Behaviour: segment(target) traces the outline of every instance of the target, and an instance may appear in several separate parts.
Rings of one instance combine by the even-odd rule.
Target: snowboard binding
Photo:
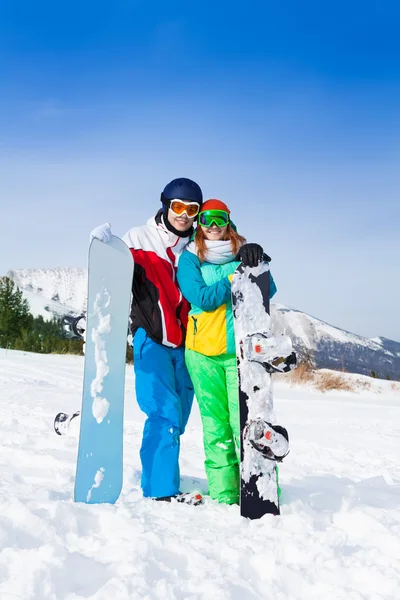
[[[170,502],[175,502],[182,503],[194,506],[198,506],[204,504],[204,500],[201,494],[197,492],[189,492],[185,493],[181,493],[171,496],[157,497],[153,499],[157,501]]]
[[[71,422],[80,415],[80,411],[76,411],[71,415],[61,412],[57,414],[54,420],[54,428],[55,432],[59,435],[65,435],[69,432]]]
[[[286,373],[297,367],[297,359],[296,354],[293,350],[292,343],[290,337],[286,335],[278,336],[271,336],[265,333],[256,333],[244,339],[242,351],[243,355],[247,360],[257,362],[262,365],[265,370],[269,373]]]
[[[273,461],[280,462],[289,454],[289,438],[287,430],[283,427],[279,425],[274,425],[261,419],[257,419],[248,423],[244,433],[244,439],[248,439],[252,447],[258,451],[267,459]]]
[[[86,324],[86,316],[82,314],[81,316],[76,317],[69,315],[64,316],[62,319],[62,325],[64,336],[70,339],[76,338],[79,339],[84,340],[84,335]]]

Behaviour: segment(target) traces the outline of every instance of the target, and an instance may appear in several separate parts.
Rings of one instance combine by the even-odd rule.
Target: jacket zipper
[[[193,341],[193,347],[195,347],[195,339],[197,332],[197,317],[196,319],[193,315],[192,317],[194,326]]]

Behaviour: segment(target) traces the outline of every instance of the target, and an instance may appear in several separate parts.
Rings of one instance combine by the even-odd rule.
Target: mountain
[[[80,314],[86,310],[87,280],[87,269],[79,268],[60,267],[51,269],[32,269],[10,270],[6,275],[22,290],[24,297],[28,300],[32,314],[36,316],[41,315],[47,319],[51,319],[53,315]]]
[[[388,377],[400,380],[400,343],[383,337],[366,338],[333,326],[305,313],[280,304],[272,304],[272,319],[274,334],[286,333],[292,338],[293,344],[300,357],[311,357],[317,367],[337,369],[369,375],[373,371],[383,378]],[[33,269],[9,271],[7,274],[23,292],[30,305],[31,311],[35,316],[40,314],[45,318],[50,318],[54,315],[80,314],[86,310],[87,278],[87,270],[82,268],[61,268],[52,269]]]
[[[272,308],[272,320],[274,333],[287,333],[291,338],[294,346],[299,355],[303,357],[311,357],[316,367],[342,370],[369,375],[373,371],[382,378],[400,379],[400,343],[383,337],[373,338],[367,338],[330,325],[308,314],[276,303]]]

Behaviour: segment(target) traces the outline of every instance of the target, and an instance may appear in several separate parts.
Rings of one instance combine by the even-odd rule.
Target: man
[[[132,290],[131,327],[133,337],[136,396],[140,408],[147,416],[144,429],[140,453],[142,465],[142,484],[143,496],[170,502],[173,497],[182,502],[199,503],[202,497],[181,493],[179,466],[180,437],[183,433],[191,410],[194,391],[184,360],[184,343],[189,305],[180,292],[176,279],[176,273],[179,257],[187,244],[193,231],[193,225],[203,201],[202,192],[198,184],[188,178],[178,178],[170,182],[164,189],[161,195],[162,208],[144,226],[131,228],[122,239],[131,250],[135,262]],[[108,223],[93,230],[91,235],[106,243],[111,239],[111,229]]]

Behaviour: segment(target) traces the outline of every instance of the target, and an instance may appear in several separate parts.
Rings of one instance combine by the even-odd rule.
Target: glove
[[[112,232],[111,231],[111,227],[110,223],[106,223],[104,224],[99,226],[93,229],[90,234],[90,242],[95,238],[105,243],[107,243],[111,241]]]
[[[250,267],[254,267],[263,261],[265,256],[269,259],[267,262],[271,259],[266,255],[264,255],[263,249],[259,244],[253,243],[248,243],[243,245],[237,254],[236,259],[242,262],[244,266]]]

